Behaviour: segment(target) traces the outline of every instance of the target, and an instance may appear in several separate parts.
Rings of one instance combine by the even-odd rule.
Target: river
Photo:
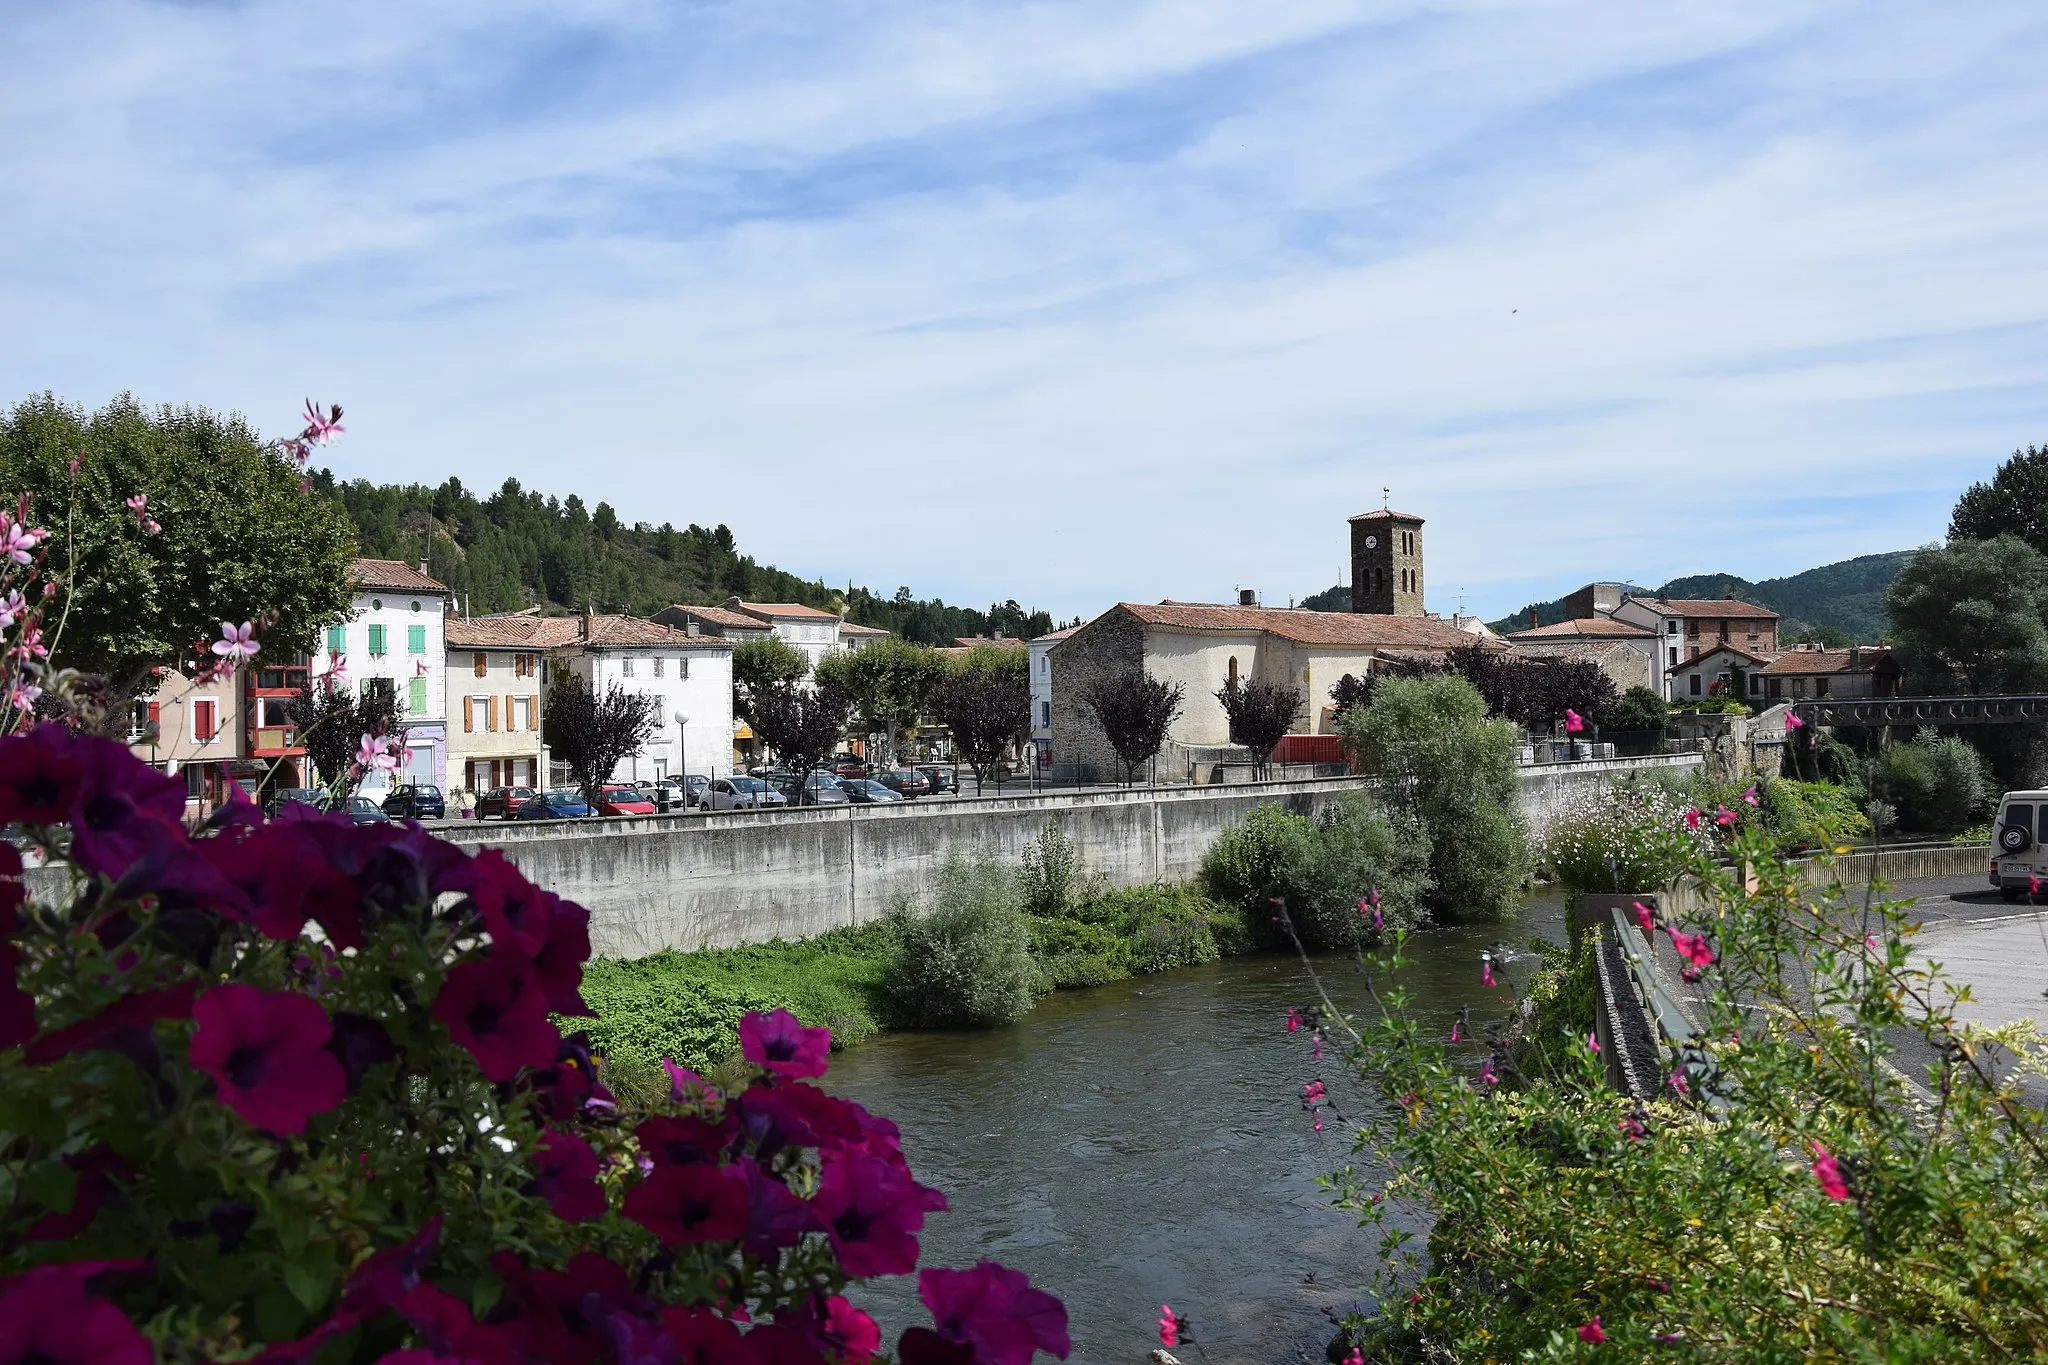
[[[1321,1135],[1299,1105],[1300,1085],[1319,1073],[1347,1114],[1377,1102],[1330,1054],[1316,1067],[1307,1034],[1285,1032],[1287,1008],[1311,1004],[1315,995],[1297,959],[1259,955],[1047,997],[1018,1025],[988,1032],[889,1034],[834,1058],[826,1086],[900,1122],[913,1170],[949,1195],[951,1209],[926,1223],[923,1263],[964,1267],[985,1256],[1021,1270],[1067,1304],[1076,1363],[1099,1365],[1142,1362],[1153,1347],[1162,1302],[1189,1317],[1202,1351],[1180,1350],[1183,1360],[1252,1365],[1320,1359],[1331,1330],[1323,1310],[1357,1307],[1375,1252],[1353,1216],[1332,1207],[1316,1178],[1350,1160],[1350,1134],[1327,1113]],[[1563,934],[1561,902],[1542,897],[1511,923],[1431,930],[1418,937],[1406,982],[1425,1017],[1448,1025],[1466,1003],[1481,1020],[1504,1013],[1507,994],[1480,986],[1481,951]],[[927,1319],[907,1278],[865,1287],[857,1298],[883,1321],[886,1336]],[[1346,960],[1317,961],[1328,994],[1347,1013],[1365,1008],[1364,988]],[[1524,952],[1510,958],[1509,981],[1524,977],[1534,960]]]

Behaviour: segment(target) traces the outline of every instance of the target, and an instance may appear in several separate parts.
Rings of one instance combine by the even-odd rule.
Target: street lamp
[[[689,789],[687,763],[687,741],[686,728],[690,718],[686,712],[677,709],[673,714],[678,726],[679,754],[680,758],[684,813],[687,814],[689,807],[688,795]]]

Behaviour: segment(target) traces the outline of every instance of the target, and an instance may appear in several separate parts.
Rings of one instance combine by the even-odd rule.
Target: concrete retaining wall
[[[691,949],[806,936],[882,917],[898,897],[923,893],[948,850],[982,847],[1013,861],[1050,815],[1058,815],[1085,868],[1117,886],[1190,879],[1215,838],[1259,804],[1271,802],[1310,816],[1341,794],[1370,786],[1363,778],[1334,778],[1195,788],[1144,789],[768,813],[656,817],[628,822],[453,830],[455,842],[499,848],[533,880],[590,908],[594,951],[601,955],[633,957],[671,948]],[[1692,765],[1697,759],[1683,757],[1591,762],[1522,770],[1523,805],[1536,818],[1575,788],[1647,767]]]

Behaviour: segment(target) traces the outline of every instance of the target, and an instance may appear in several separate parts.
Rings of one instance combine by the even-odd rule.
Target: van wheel
[[[2023,891],[2017,887],[2001,887],[2000,892],[2001,898],[2007,903],[2019,903],[2023,897]]]

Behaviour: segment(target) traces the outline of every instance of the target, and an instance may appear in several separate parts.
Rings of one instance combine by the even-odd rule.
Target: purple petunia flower
[[[102,1274],[146,1268],[145,1261],[73,1261],[44,1265],[0,1280],[0,1360],[16,1365],[153,1365],[154,1349],[124,1313],[110,1301],[91,1292],[91,1281]]]
[[[921,1229],[928,1205],[923,1188],[898,1164],[861,1151],[838,1150],[825,1152],[819,1189],[812,1202],[845,1271],[854,1278],[909,1273],[916,1265],[919,1245],[914,1234]]]
[[[740,1020],[738,1031],[742,1052],[746,1060],[777,1076],[798,1079],[820,1076],[827,1070],[831,1036],[828,1028],[806,1028],[787,1010],[778,1010],[749,1013]]]
[[[561,1037],[549,1018],[549,1002],[532,970],[524,962],[496,951],[482,959],[460,963],[448,973],[429,1012],[446,1026],[451,1037],[472,1054],[488,1080],[512,1081],[522,1067],[544,1068],[552,1063]]]
[[[596,1154],[584,1140],[552,1130],[544,1132],[537,1146],[534,1179],[525,1187],[525,1193],[546,1199],[558,1217],[569,1222],[581,1222],[601,1215],[607,1207],[606,1196],[596,1180],[601,1168]]]
[[[322,1005],[306,996],[264,990],[241,984],[226,984],[205,992],[191,1009],[197,1026],[188,1050],[191,1063],[214,1078],[221,1101],[250,1124],[283,1136],[302,1132],[311,1116],[331,1110],[345,1098],[348,1084],[341,1063],[326,1049],[334,1030]]]
[[[742,1170],[701,1165],[661,1165],[626,1193],[621,1209],[626,1217],[655,1233],[668,1246],[708,1242],[737,1241],[747,1229],[749,1210],[746,1180]]]
[[[933,1315],[937,1334],[945,1340],[971,1344],[977,1365],[1027,1365],[1038,1349],[1065,1360],[1071,1350],[1066,1311],[1059,1298],[1031,1287],[1026,1275],[985,1259],[966,1272],[930,1267],[919,1274],[919,1295]]]

